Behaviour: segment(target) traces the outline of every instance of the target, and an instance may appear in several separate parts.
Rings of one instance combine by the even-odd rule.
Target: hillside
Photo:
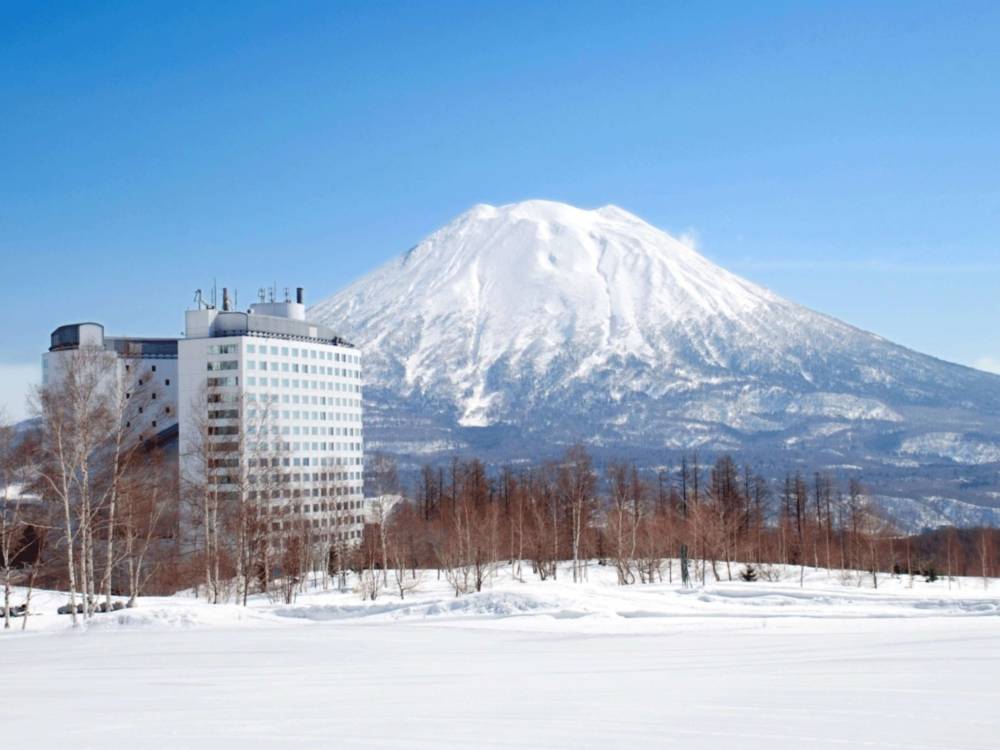
[[[341,331],[365,350],[368,446],[407,456],[478,452],[498,461],[530,459],[581,441],[599,453],[639,455],[647,465],[669,464],[678,451],[731,452],[771,464],[775,472],[798,466],[862,472],[873,481],[906,479],[892,491],[991,505],[1000,453],[1000,377],[915,352],[785,299],[714,264],[682,242],[614,205],[588,211],[545,200],[498,206],[477,205],[398,258],[312,308],[309,316]],[[946,469],[961,468],[961,485]]]

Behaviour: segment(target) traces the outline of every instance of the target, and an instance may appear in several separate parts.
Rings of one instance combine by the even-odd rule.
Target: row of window
[[[132,392],[126,392],[125,395],[126,400],[131,400]],[[157,400],[157,392],[152,392],[150,400]],[[138,409],[139,413],[142,413],[144,407],[140,406]],[[169,407],[166,408],[169,414]]]
[[[247,394],[247,402],[260,402],[264,404],[272,403],[312,405],[325,405],[345,407],[361,408],[361,399],[339,396],[323,396],[294,394],[258,393],[251,392]],[[212,397],[224,398],[228,401],[239,403],[239,398],[237,394],[209,394],[209,401],[212,402]]]
[[[246,429],[247,435],[277,435],[312,436],[326,435],[340,437],[360,437],[362,433],[362,428],[333,427],[325,428],[313,426],[289,425],[247,425]],[[214,433],[218,434],[237,434],[235,433]],[[321,447],[315,450],[323,450]],[[344,448],[348,450],[353,448]]]
[[[261,455],[273,452],[279,454],[288,454],[294,450],[299,451],[326,452],[335,451],[348,452],[352,451],[360,453],[361,449],[361,443],[323,442],[276,442],[272,444],[265,442],[249,445],[244,448],[239,442],[211,441],[209,445],[210,452],[214,454],[234,454],[251,451],[256,455]],[[361,460],[355,456],[349,457],[336,456],[313,458],[312,465],[317,466],[351,465],[360,464]]]
[[[125,364],[125,369],[126,373],[131,372],[131,364]],[[157,371],[157,367],[155,364],[151,366],[149,372],[154,373]],[[170,379],[166,377],[165,381],[165,385],[170,386]],[[142,378],[138,379],[138,386],[143,385],[143,379]]]
[[[356,480],[361,481],[363,472],[350,471],[348,472],[307,472],[290,474],[293,482],[327,482]],[[269,467],[277,468],[282,465],[279,458],[265,459],[251,459],[246,460],[249,468],[259,467],[265,469]]]
[[[363,500],[348,500],[335,502],[309,503],[303,504],[299,503],[282,505],[261,506],[261,511],[266,515],[281,515],[308,513],[362,510]],[[282,499],[277,493],[270,493],[263,491],[259,493],[251,493],[250,500]]]
[[[265,410],[259,411],[254,408],[248,408],[246,414],[247,418],[253,420],[264,420],[281,419],[344,422],[354,422],[361,423],[362,419],[360,414],[341,412],[311,411],[301,410]],[[356,433],[343,433],[347,435]]]
[[[337,367],[322,366],[283,362],[271,362],[269,367],[267,361],[248,360],[245,367],[249,370],[255,370],[292,373],[312,374],[361,380],[360,370]],[[234,371],[239,369],[239,360],[221,360],[215,361],[211,360],[206,363],[206,369],[211,372],[222,371]],[[143,384],[140,379],[139,384]]]
[[[285,463],[281,465],[288,466],[294,465],[301,466],[325,467],[346,466],[360,466],[364,464],[360,454],[352,456],[326,456],[312,457],[308,463]],[[241,450],[240,444],[233,442],[211,442],[210,447],[210,452],[215,455],[234,454]],[[336,447],[339,443],[312,443],[312,446],[325,445],[329,448],[312,447],[313,451],[341,450],[345,452],[350,449]],[[261,443],[253,447],[257,453],[267,453],[268,443]],[[292,443],[284,443],[284,452],[290,452]],[[279,459],[283,462],[294,460],[288,456]],[[309,444],[305,442],[303,450],[310,450]],[[276,451],[281,452],[280,444],[275,444]],[[359,449],[356,453],[361,453]]]
[[[360,456],[325,456],[313,457],[308,464],[297,464],[307,466],[361,466],[365,463]],[[312,443],[312,450],[316,452],[323,451],[350,451],[356,449],[337,447],[344,445],[354,445],[354,443]],[[278,453],[287,453],[292,450],[293,443],[274,443],[274,450]],[[257,454],[268,453],[269,443],[257,443],[253,448]],[[299,450],[310,450],[309,443],[294,443],[294,445],[303,445]],[[236,446],[234,450],[238,448],[238,443],[219,443],[218,445]],[[292,460],[285,456],[281,461]],[[356,452],[360,453],[362,448],[357,448]],[[326,445],[326,448],[318,447]]]
[[[170,405],[163,408],[163,414],[168,417],[172,414]],[[157,420],[153,419],[150,423],[150,427],[155,428],[157,427]],[[131,420],[127,421],[125,426],[129,429],[132,427]],[[138,411],[139,415],[143,413],[143,408],[139,407]]]
[[[323,360],[356,364],[360,364],[360,356],[354,353],[338,352],[333,352],[325,350],[318,350],[284,346],[247,344],[246,351],[251,354],[258,353],[263,355],[301,357],[305,359],[319,359]]]
[[[270,475],[273,482],[289,482],[295,484],[321,483],[326,484],[333,482],[337,482],[352,481],[356,482],[361,480],[361,472],[305,472],[303,473],[289,473],[281,475],[275,474]],[[341,486],[353,488],[356,486],[360,492],[360,485],[355,485],[342,485]],[[336,493],[339,494],[351,494],[350,491],[346,493]],[[279,475],[285,478],[278,480]]]
[[[301,491],[307,498],[311,494],[317,497],[331,495],[347,495],[362,494],[362,484],[329,484],[330,482],[347,481],[343,474],[323,474],[322,484],[326,487],[294,489],[294,495],[289,494],[290,490],[275,490],[274,497],[299,497]],[[297,485],[319,483],[318,474],[307,472],[303,474],[279,473],[269,475],[247,474],[247,484]],[[212,484],[221,485],[233,485],[239,483],[239,472],[232,473],[212,473],[210,479]],[[226,463],[225,468],[239,468],[226,460],[212,460],[209,465]],[[361,481],[360,473],[350,478],[356,482]],[[259,477],[262,481],[258,482]]]
[[[363,495],[363,487],[359,485],[341,485],[310,488],[299,488],[284,490],[271,490],[271,498],[286,497],[296,498],[303,497],[334,497],[358,495]],[[290,475],[284,474],[273,475],[268,482],[268,477],[262,477],[262,481],[258,482],[258,475],[250,474],[247,478],[248,484],[253,485],[262,484],[274,486],[281,484],[291,484]],[[214,476],[210,478],[214,484],[236,484],[235,478],[228,476]],[[266,496],[266,490],[261,496]]]
[[[248,424],[246,428],[247,435],[277,435],[353,437],[362,437],[363,429],[359,427],[327,427],[304,425],[254,424]]]
[[[296,442],[283,444],[288,446],[287,451],[302,451],[325,452],[333,451],[348,452],[361,452],[360,443],[320,442],[311,443],[307,442],[301,443]],[[292,457],[286,456],[280,458],[284,462],[292,461],[291,465],[286,462],[282,465],[303,466],[319,466],[342,465],[339,461],[335,464],[321,463],[327,459],[320,457]],[[258,453],[267,453],[266,443],[261,443],[254,446]]]
[[[263,361],[247,360],[245,369],[278,372],[312,374],[353,379],[362,379],[360,370],[336,367],[322,366],[283,362],[271,362]]]
[[[306,519],[300,518],[285,520],[275,520],[271,522],[271,531],[278,531],[283,529],[287,530],[306,527],[317,528],[335,528],[347,525],[359,525],[363,524],[363,516],[351,516],[332,521],[328,518],[318,518]],[[349,532],[341,532],[350,535],[350,538],[359,538],[362,532],[354,530]]]
[[[361,393],[361,385],[352,383],[333,382],[299,379],[257,377],[253,376],[246,376],[246,382],[247,386],[265,386],[291,388],[299,388],[316,390]]]
[[[303,522],[306,527],[319,528],[319,519],[312,519],[311,525],[308,519],[296,519],[291,521],[278,521],[272,522],[271,531],[279,531],[284,528],[289,530],[303,528]],[[347,541],[356,542],[362,538],[362,531],[348,531],[350,532],[324,533],[318,535],[319,540],[325,542],[331,542],[336,541],[343,542]]]
[[[303,526],[314,528],[322,528],[337,527],[345,525],[359,525],[363,524],[363,516],[352,516],[330,522],[332,521],[328,518],[295,519],[271,522],[271,530],[276,531],[287,529],[303,528]],[[346,533],[352,538],[360,538],[362,532],[358,531],[342,532]]]

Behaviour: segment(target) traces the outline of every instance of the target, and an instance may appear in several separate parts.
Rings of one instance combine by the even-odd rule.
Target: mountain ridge
[[[911,448],[924,433],[977,434],[979,443],[1000,441],[1000,377],[915,352],[870,332],[792,302],[713,263],[691,247],[614,204],[590,211],[550,201],[535,200],[498,206],[477,204],[406,252],[309,310],[310,317],[338,328],[364,350],[373,443],[396,453],[393,444],[449,444],[454,450],[490,446],[497,458],[538,452],[527,447],[578,442],[623,451],[698,448],[722,451],[805,451],[883,466],[882,457],[900,458],[904,439]],[[955,456],[968,454],[956,440]]]

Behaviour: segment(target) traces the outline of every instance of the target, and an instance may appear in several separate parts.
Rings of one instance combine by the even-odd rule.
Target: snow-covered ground
[[[787,747],[997,748],[1000,735],[1000,582],[962,579],[932,583],[884,578],[878,590],[822,571],[809,573],[802,589],[790,570],[781,582],[723,582],[687,591],[674,584],[618,587],[611,569],[591,565],[588,583],[573,584],[564,570],[557,581],[521,583],[502,573],[485,592],[456,598],[431,574],[404,602],[387,595],[368,603],[352,592],[313,590],[289,606],[256,598],[249,607],[213,606],[189,596],[144,599],[136,610],[97,616],[84,630],[69,630],[67,617],[53,614],[63,597],[42,591],[27,631],[0,635],[0,657],[9,686],[0,708],[7,738],[36,747],[140,744],[145,747],[604,747],[765,748]]]

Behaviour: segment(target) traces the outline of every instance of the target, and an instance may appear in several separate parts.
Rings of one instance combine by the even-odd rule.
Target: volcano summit
[[[734,452],[774,466],[860,470],[869,482],[904,476],[910,496],[993,505],[997,496],[969,485],[994,484],[1000,459],[1000,377],[926,356],[787,300],[712,263],[684,243],[616,206],[585,210],[546,200],[498,206],[477,205],[408,251],[310,310],[310,318],[334,327],[364,349],[367,378],[368,439],[371,447],[402,455],[471,452],[496,460],[535,459],[581,441],[597,453],[640,456],[650,465],[671,463],[667,455],[686,449]]]

